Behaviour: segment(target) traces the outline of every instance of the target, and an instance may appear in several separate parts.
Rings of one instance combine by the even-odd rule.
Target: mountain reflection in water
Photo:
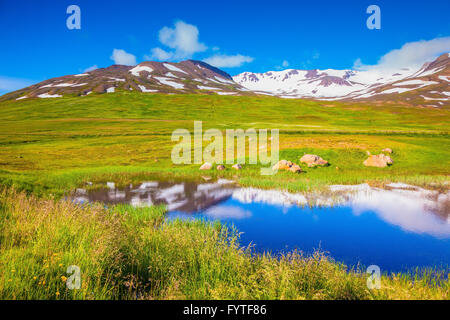
[[[166,204],[168,208],[167,218],[218,220],[235,225],[241,234],[242,245],[255,244],[255,251],[270,251],[277,252],[294,249],[310,252],[317,247],[329,252],[333,258],[351,265],[361,262],[365,265],[378,264],[383,270],[396,271],[406,268],[443,265],[448,266],[450,262],[450,192],[442,193],[398,183],[387,185],[385,189],[371,187],[366,184],[351,186],[331,186],[329,193],[292,193],[281,191],[237,187],[230,181],[221,179],[216,182],[204,183],[183,182],[179,183],[151,181],[121,189],[115,188],[113,183],[109,183],[109,188],[91,191],[78,189],[74,196],[75,201],[82,202],[126,203],[138,206],[144,206],[156,204]]]

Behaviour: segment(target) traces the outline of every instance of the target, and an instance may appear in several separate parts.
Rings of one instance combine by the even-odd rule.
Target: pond
[[[450,264],[450,192],[442,193],[398,183],[387,185],[384,189],[371,187],[365,184],[353,186],[330,186],[330,193],[306,194],[251,188],[236,187],[231,181],[220,179],[215,182],[196,183],[188,182],[166,182],[150,181],[120,189],[109,183],[107,188],[89,191],[78,189],[74,197],[79,202],[127,203],[138,206],[166,203],[169,211],[167,215],[167,219],[202,219],[210,221],[219,220],[229,225],[234,225],[241,233],[240,243],[245,246],[251,244],[257,252],[270,251],[276,254],[297,249],[309,254],[318,248],[327,252],[336,260],[354,266],[360,263],[364,266],[375,264],[383,271],[394,272],[410,270],[415,268],[430,267],[448,268]]]

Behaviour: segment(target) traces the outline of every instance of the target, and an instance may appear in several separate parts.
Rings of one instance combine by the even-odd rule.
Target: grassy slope
[[[79,207],[64,201],[47,200],[50,192],[58,195],[87,181],[102,182],[107,180],[122,183],[142,180],[151,175],[196,179],[205,174],[198,171],[198,165],[175,166],[170,163],[171,133],[176,128],[192,129],[194,120],[203,120],[205,128],[281,128],[281,157],[295,161],[305,152],[318,153],[333,164],[328,168],[307,169],[305,174],[280,173],[271,177],[261,177],[257,166],[245,166],[242,171],[208,172],[212,176],[219,175],[238,179],[242,184],[303,190],[335,183],[356,183],[364,181],[401,181],[447,187],[449,161],[448,110],[393,107],[389,108],[256,97],[230,97],[187,95],[170,96],[119,93],[77,98],[45,99],[14,101],[0,104],[0,184],[45,195],[43,200],[12,191],[2,191],[0,195],[0,298],[41,298],[48,299],[97,298],[241,298],[254,299],[265,298],[308,299],[449,298],[448,280],[438,284],[427,275],[417,279],[402,275],[384,276],[381,291],[367,291],[364,273],[346,271],[345,267],[320,254],[306,258],[295,254],[281,259],[264,256],[252,256],[236,247],[236,238],[218,225],[212,226],[201,223],[163,222],[161,208],[135,209],[125,206],[106,209],[101,206]],[[394,166],[385,169],[365,168],[361,163],[366,157],[365,151],[378,152],[386,146],[394,149]],[[82,290],[68,291],[62,279],[67,265],[78,264],[82,270]]]
[[[227,177],[236,177],[243,184],[264,187],[282,187],[296,192],[334,183],[358,183],[364,181],[401,181],[423,184],[435,183],[441,185],[448,177],[450,142],[448,134],[449,110],[396,107],[379,107],[281,99],[269,97],[243,97],[196,95],[148,95],[136,93],[117,93],[74,98],[20,100],[0,104],[0,179],[5,184],[37,191],[58,193],[63,188],[72,188],[88,180],[101,181],[107,177],[125,181],[138,173],[155,172],[194,178],[199,177],[198,165],[176,166],[170,162],[170,151],[174,144],[170,140],[171,132],[177,128],[193,129],[193,120],[202,120],[204,128],[280,128],[280,157],[296,162],[306,152],[318,153],[332,164],[329,168],[305,169],[306,174],[296,175],[281,173],[272,177],[260,177],[258,166],[247,166],[240,172],[223,172],[218,174]],[[394,166],[383,169],[363,167],[362,163],[366,157],[366,149],[376,154],[386,147],[394,149]]]

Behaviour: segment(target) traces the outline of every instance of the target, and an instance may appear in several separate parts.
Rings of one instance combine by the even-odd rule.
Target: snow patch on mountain
[[[167,63],[163,63],[163,66],[172,71],[180,72],[183,73],[187,74],[186,72],[177,67]]]
[[[426,86],[434,84],[436,84],[439,82],[431,81],[426,81],[418,79],[414,80],[409,80],[396,83],[392,84],[395,86],[410,85],[417,85]]]
[[[158,90],[148,89],[144,86],[143,85],[139,85],[139,87],[141,90],[141,91],[145,93],[146,92],[158,92]]]
[[[171,81],[171,79],[163,77],[153,77],[161,83],[172,87],[177,89],[181,89],[184,88],[184,84],[179,83],[177,82]]]
[[[48,93],[46,93],[38,95],[38,98],[58,98],[63,96],[56,94],[52,95]]]
[[[154,71],[153,70],[151,67],[145,66],[141,66],[139,65],[128,71],[133,75],[138,77],[140,76],[140,72],[145,71],[146,71],[150,73]]]
[[[221,90],[221,89],[213,87],[203,86],[197,85],[197,87],[201,90]]]

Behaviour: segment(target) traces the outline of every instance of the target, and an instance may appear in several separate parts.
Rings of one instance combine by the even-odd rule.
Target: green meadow
[[[100,187],[108,180],[120,185],[142,181],[149,178],[193,180],[222,177],[232,179],[241,185],[301,192],[325,190],[328,185],[365,183],[380,185],[391,182],[402,182],[439,190],[448,190],[450,155],[450,109],[405,107],[401,105],[366,105],[354,103],[326,102],[254,96],[184,95],[167,95],[118,92],[119,93],[48,99],[29,99],[0,102],[0,298],[7,299],[421,299],[449,299],[448,276],[439,270],[418,271],[414,274],[383,275],[381,290],[367,290],[365,271],[352,270],[320,252],[308,257],[296,251],[281,257],[254,254],[250,248],[240,248],[238,231],[219,224],[212,225],[201,222],[165,221],[163,207],[135,208],[126,205],[106,208],[97,204],[80,206],[65,200],[63,196],[78,187]],[[225,171],[198,171],[199,164],[176,165],[171,162],[171,151],[176,142],[171,141],[171,133],[179,127],[193,131],[194,121],[203,121],[203,129],[280,129],[280,158],[298,163],[304,153],[314,153],[329,161],[329,167],[311,168],[302,165],[303,173],[280,172],[272,176],[260,176],[261,165],[244,165],[241,171],[232,170],[230,164]],[[386,168],[367,168],[363,164],[368,152],[379,154],[384,147],[393,149],[393,165]],[[79,265],[83,273],[82,289],[67,290],[64,283],[65,269],[72,264]]]
[[[154,174],[196,179],[200,178],[199,165],[173,165],[170,158],[172,148],[176,143],[171,141],[171,133],[178,128],[184,128],[192,132],[194,120],[203,120],[203,129],[274,128],[280,129],[280,158],[298,163],[303,153],[316,153],[331,163],[330,167],[313,169],[303,167],[305,173],[295,175],[283,172],[269,177],[262,177],[258,165],[245,165],[242,171],[207,172],[213,176],[233,177],[242,184],[271,188],[286,188],[292,191],[305,191],[331,184],[344,183],[400,181],[445,188],[448,175],[450,149],[448,109],[369,106],[331,102],[317,102],[266,97],[239,97],[211,95],[149,95],[125,92],[121,93],[50,99],[33,99],[0,103],[0,180],[2,184],[43,194],[50,193],[58,194],[81,185],[87,181],[103,181],[107,178],[125,182],[137,175]],[[394,165],[388,168],[365,168],[362,163],[367,157],[366,151],[377,154],[386,147],[393,148]]]

